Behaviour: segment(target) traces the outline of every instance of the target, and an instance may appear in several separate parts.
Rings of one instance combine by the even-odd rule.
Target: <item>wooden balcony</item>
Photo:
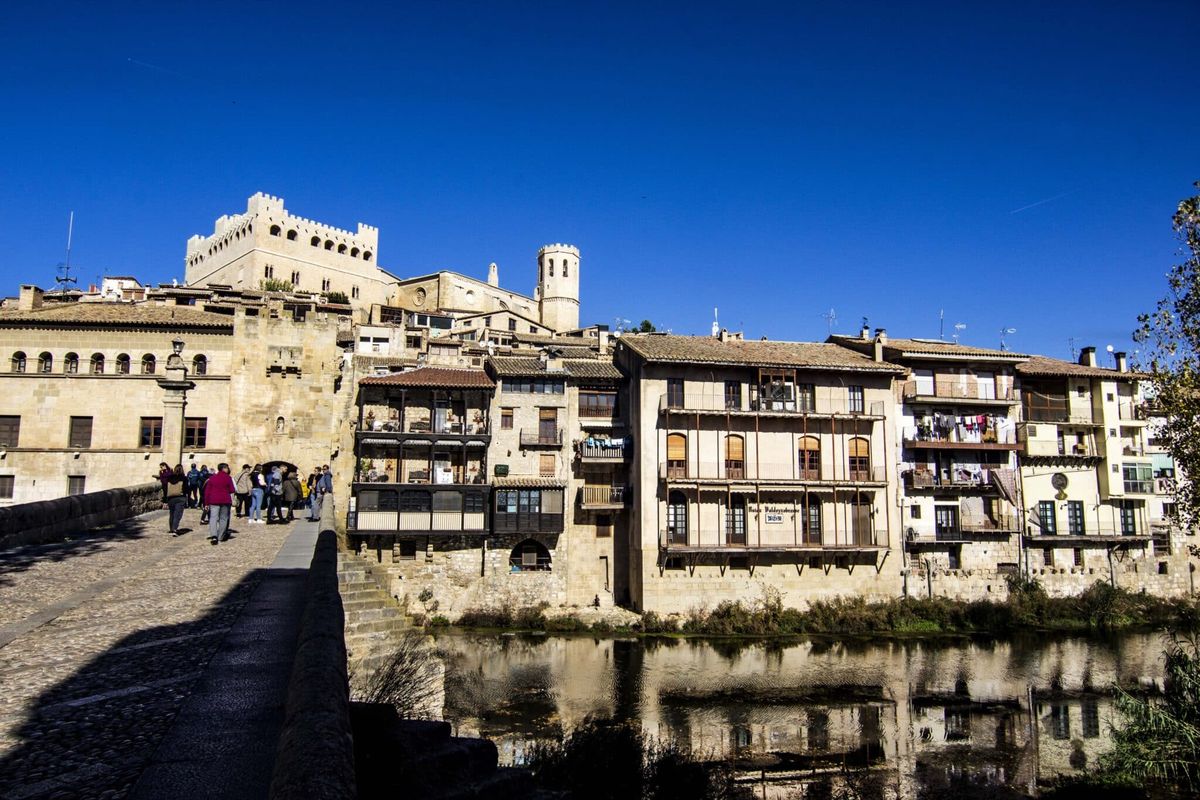
[[[627,448],[624,438],[616,440],[598,441],[594,440],[590,442],[586,440],[579,442],[577,451],[581,463],[620,463],[624,462],[631,448]]]
[[[379,483],[356,483],[351,486],[354,509],[348,516],[348,531],[353,534],[428,535],[488,534],[488,512],[490,486],[484,484],[444,485]]]
[[[559,428],[551,431],[535,429],[531,430],[521,429],[519,436],[520,446],[524,448],[553,447],[561,447],[563,440],[563,430]]]
[[[613,485],[611,486],[583,486],[580,490],[580,508],[587,510],[619,510],[624,508],[627,494],[625,485]]]
[[[763,416],[792,418],[883,420],[885,411],[883,402],[855,404],[844,398],[830,398],[819,396],[814,400],[808,401],[799,399],[779,400],[728,398],[722,395],[687,393],[681,398],[672,398],[665,394],[660,396],[659,413],[674,413],[725,416]]]
[[[680,464],[666,462],[660,463],[659,478],[669,484],[718,485],[732,483],[748,483],[764,485],[785,486],[831,487],[846,486],[880,487],[886,484],[886,468],[882,466],[873,466],[860,470],[839,470],[834,474],[824,474],[818,471],[801,469],[797,464],[742,462],[741,467],[734,467],[725,462],[707,462]]]
[[[1008,406],[1021,402],[1019,390],[1010,387],[998,392],[994,386],[981,386],[973,381],[963,384],[957,381],[949,382],[938,382],[934,384],[920,384],[916,381],[908,381],[903,384],[902,392],[904,400],[910,403],[925,403],[941,405]]]

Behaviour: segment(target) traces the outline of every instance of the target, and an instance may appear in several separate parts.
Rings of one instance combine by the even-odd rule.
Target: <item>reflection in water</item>
[[[839,781],[854,780],[863,796],[917,797],[921,788],[946,788],[967,783],[1029,789],[1039,780],[1089,769],[1108,746],[1107,730],[1114,707],[1106,691],[1113,683],[1154,688],[1162,681],[1161,640],[1154,635],[1132,635],[1109,641],[1075,638],[972,642],[806,640],[786,643],[738,643],[672,639],[620,640],[576,637],[446,634],[438,642],[447,667],[445,716],[461,734],[495,739],[505,763],[520,763],[530,741],[558,738],[589,716],[637,721],[649,736],[680,741],[707,758],[733,760],[748,782],[763,783],[763,796],[785,797],[802,787],[804,797],[826,796]]]

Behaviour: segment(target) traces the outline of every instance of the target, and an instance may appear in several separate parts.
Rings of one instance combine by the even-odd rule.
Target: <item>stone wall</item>
[[[161,507],[161,484],[154,482],[126,488],[112,489],[56,499],[22,504],[0,508],[0,549],[29,544],[36,544],[59,540],[69,534],[85,532],[98,527],[115,523]]]

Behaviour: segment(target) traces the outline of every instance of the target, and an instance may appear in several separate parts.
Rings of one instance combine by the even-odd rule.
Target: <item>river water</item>
[[[730,760],[759,797],[825,797],[849,780],[881,797],[917,797],[923,789],[950,789],[964,782],[1032,791],[1038,781],[1089,769],[1109,746],[1113,684],[1152,691],[1162,683],[1162,636],[1140,633],[1109,639],[1040,636],[1003,640],[801,640],[778,643],[666,639],[596,639],[584,636],[449,634],[440,635],[437,646],[447,668],[444,716],[461,736],[484,736],[497,742],[502,764],[520,764],[531,741],[558,738],[589,716],[636,721],[649,736],[681,742],[707,758]]]

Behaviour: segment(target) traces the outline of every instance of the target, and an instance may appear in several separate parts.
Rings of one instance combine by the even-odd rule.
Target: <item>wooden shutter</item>
[[[687,444],[686,436],[682,434],[669,434],[667,438],[667,458],[671,461],[685,461],[687,457],[686,453],[687,449],[686,442]]]
[[[744,461],[744,441],[742,437],[738,435],[731,435],[727,437],[727,460],[732,461]]]
[[[865,458],[869,457],[869,443],[865,438],[857,437],[849,440],[849,457],[861,457]]]
[[[799,449],[802,451],[819,451],[820,447],[818,437],[808,436],[804,436],[799,441]]]

